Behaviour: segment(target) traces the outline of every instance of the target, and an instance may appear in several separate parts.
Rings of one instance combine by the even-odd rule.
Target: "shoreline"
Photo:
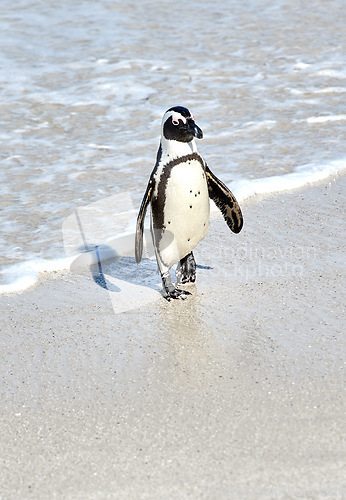
[[[159,291],[155,262],[146,259],[138,267],[127,257],[102,264],[102,271],[109,289],[102,288],[95,269],[78,273],[60,272],[41,277],[37,286],[19,294],[0,295],[1,335],[1,443],[3,466],[0,478],[0,497],[7,498],[183,498],[277,498],[343,498],[346,488],[343,478],[344,448],[340,434],[345,430],[342,393],[343,371],[344,257],[345,239],[342,224],[342,207],[345,203],[346,176],[294,191],[262,196],[242,203],[245,225],[241,234],[232,235],[220,215],[212,219],[209,234],[196,248],[197,282],[188,289],[194,294],[184,301],[165,302]],[[134,303],[140,295],[141,307]]]
[[[137,211],[134,207],[130,194],[126,192],[110,196],[85,206],[79,207],[63,221],[62,228],[66,256],[53,259],[37,259],[26,261],[13,265],[6,266],[1,271],[5,277],[5,282],[0,282],[0,296],[14,293],[21,293],[37,285],[41,274],[48,272],[58,272],[70,270],[82,264],[86,267],[88,263],[100,261],[99,251],[101,255],[101,261],[108,259],[115,255],[129,255],[134,254],[134,235]],[[329,182],[345,175],[345,159],[339,159],[316,165],[312,164],[298,166],[293,172],[280,175],[261,178],[247,179],[240,179],[228,182],[238,201],[242,205],[249,202],[255,202],[254,197],[262,195],[276,195],[303,188],[306,189],[321,181]],[[88,241],[93,249],[97,248],[97,252],[84,252]],[[219,213],[218,209],[211,200],[211,213]],[[117,234],[115,238],[109,238],[109,234]],[[150,232],[148,228],[148,237],[151,242]],[[23,272],[18,276],[18,268]],[[115,217],[119,219],[114,226]],[[90,217],[91,209],[94,215]],[[113,224],[108,224],[111,219]],[[11,275],[13,280],[8,280]]]

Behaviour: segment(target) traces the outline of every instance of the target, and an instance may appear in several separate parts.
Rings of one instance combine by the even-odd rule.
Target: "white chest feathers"
[[[173,162],[173,166],[167,165],[158,169],[156,178],[157,184],[155,200],[152,204],[152,210],[159,213],[152,213],[152,233],[161,272],[169,268],[193,250],[198,243],[207,235],[209,228],[209,197],[206,177],[200,160],[193,158],[194,155],[189,155],[184,162]]]

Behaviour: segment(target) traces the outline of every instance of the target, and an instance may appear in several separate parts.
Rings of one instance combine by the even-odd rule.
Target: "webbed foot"
[[[170,301],[172,299],[179,299],[186,300],[187,296],[187,295],[191,295],[191,293],[185,290],[184,290],[176,288],[172,291],[168,291],[170,292],[165,291],[164,298],[168,301]]]
[[[163,295],[166,300],[169,301],[172,299],[180,299],[185,300],[187,297],[187,295],[191,295],[191,293],[185,290],[180,289],[178,288],[172,283],[169,272],[162,275],[163,291]]]

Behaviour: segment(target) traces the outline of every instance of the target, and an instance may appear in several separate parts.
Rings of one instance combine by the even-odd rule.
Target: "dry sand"
[[[188,300],[168,303],[152,288],[158,280],[153,262],[145,261],[137,268],[131,259],[123,259],[131,283],[145,274],[154,276],[147,305],[136,307],[136,293],[129,299],[132,309],[115,315],[117,288],[110,292],[97,285],[89,272],[47,275],[36,288],[19,295],[0,297],[1,331],[1,366],[0,391],[1,445],[0,499],[167,499],[341,499],[346,497],[343,475],[345,463],[343,372],[344,291],[343,286],[345,231],[342,210],[345,205],[345,177],[293,192],[256,198],[243,205],[245,225],[241,235],[231,235],[221,217],[213,218],[210,233],[195,252],[199,279]]]

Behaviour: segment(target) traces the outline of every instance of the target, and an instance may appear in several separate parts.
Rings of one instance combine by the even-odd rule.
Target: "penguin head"
[[[167,110],[163,117],[162,126],[162,136],[167,140],[172,140],[185,143],[191,142],[195,138],[201,139],[203,136],[203,132],[196,124],[193,116],[187,108],[180,106],[176,106]]]

